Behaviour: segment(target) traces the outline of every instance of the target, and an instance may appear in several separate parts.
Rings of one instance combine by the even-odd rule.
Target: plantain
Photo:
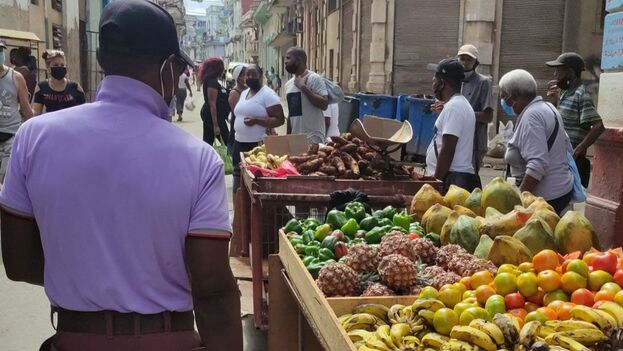
[[[471,343],[487,351],[496,351],[497,347],[491,338],[485,333],[475,328],[467,326],[456,326],[452,328],[450,333],[450,337],[453,338]]]
[[[469,326],[477,329],[483,332],[489,336],[498,346],[503,346],[506,341],[503,333],[501,329],[497,325],[492,322],[487,321],[483,319],[475,319],[470,322]]]
[[[363,304],[355,307],[352,312],[353,314],[362,313],[367,313],[373,315],[377,318],[382,320],[388,323],[390,322],[388,316],[389,310],[386,306],[379,304]]]

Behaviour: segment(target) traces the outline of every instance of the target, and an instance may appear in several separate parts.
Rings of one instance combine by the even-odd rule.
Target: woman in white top
[[[278,95],[271,89],[263,85],[263,74],[261,69],[255,64],[250,64],[246,69],[245,75],[247,89],[242,92],[234,111],[236,116],[235,123],[235,129],[236,131],[232,158],[234,166],[233,176],[234,176],[233,190],[234,196],[240,184],[240,152],[250,151],[259,144],[270,129],[278,127],[285,123],[285,118],[280,99]]]
[[[184,104],[186,99],[187,93],[187,88],[190,93],[191,98],[193,96],[189,81],[189,72],[187,68],[180,76],[179,79],[175,98],[176,102],[176,106],[178,117],[177,122],[182,122],[182,116],[184,109]]]

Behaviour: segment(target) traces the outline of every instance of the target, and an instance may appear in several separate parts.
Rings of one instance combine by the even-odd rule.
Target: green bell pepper
[[[417,222],[412,222],[409,226],[409,233],[414,233],[423,234],[424,232],[424,230],[421,225]]]
[[[300,237],[298,238],[294,238],[290,239],[290,242],[293,247],[296,247],[296,245],[301,244],[305,245],[304,241]]]
[[[337,210],[332,210],[327,214],[326,223],[331,225],[332,227],[333,228],[338,229],[340,228],[347,222],[348,218],[346,218],[346,216],[344,212]]]
[[[354,201],[356,202],[352,202],[348,203],[345,209],[345,214],[348,219],[355,219],[358,223],[362,221],[366,216],[365,207],[359,202]]]
[[[388,225],[389,226],[377,227],[376,227],[370,231],[367,232],[365,237],[365,241],[369,244],[376,244],[380,243],[382,238],[387,232],[391,230],[392,227]]]
[[[318,259],[321,261],[325,262],[329,260],[335,260],[336,257],[335,256],[331,249],[325,248],[321,248],[319,251],[318,255]]]
[[[318,277],[319,271],[324,267],[325,263],[323,262],[316,262],[306,267],[308,271],[313,278],[313,279],[317,279]]]
[[[425,238],[428,239],[433,242],[433,244],[437,247],[441,247],[440,237],[438,234],[434,233],[430,233],[426,235]]]
[[[391,219],[385,218],[379,219],[377,227],[380,226],[385,226],[390,225],[388,226],[393,226],[393,221]]]
[[[321,242],[316,240],[314,240],[310,242],[306,245],[309,246],[315,246],[319,247],[321,246]]]
[[[305,249],[307,246],[301,243],[294,245],[295,251],[299,254],[305,254]]]
[[[306,268],[307,267],[313,263],[319,262],[319,259],[313,256],[306,256],[302,261]]]
[[[330,224],[324,224],[319,226],[318,226],[315,231],[315,235],[314,235],[316,240],[321,241],[326,237],[332,232],[332,228]]]
[[[348,246],[351,247],[358,244],[366,244],[366,242],[365,238],[356,238],[354,239],[348,243]]]
[[[403,211],[404,212],[397,213],[393,215],[393,217],[392,221],[394,225],[394,226],[398,226],[403,228],[406,232],[409,228],[411,221],[409,216],[407,212]]]
[[[394,226],[389,230],[392,231],[399,231],[404,233],[407,234],[407,230],[400,226]]]
[[[303,229],[300,222],[296,219],[292,219],[288,221],[284,227],[284,231],[287,233],[290,232],[295,232],[302,235]]]
[[[341,228],[341,230],[347,237],[354,238],[356,233],[359,229],[359,226],[356,219],[352,218],[351,217]]]
[[[371,230],[378,225],[378,221],[379,222],[377,218],[373,216],[372,216],[364,218],[359,224],[360,228],[366,231],[367,231]]]
[[[322,248],[326,248],[332,251],[334,250],[335,245],[339,240],[339,238],[335,236],[327,236],[322,242],[320,247]]]
[[[305,245],[304,251],[305,255],[310,256],[318,257],[320,247],[316,246],[311,246],[307,245],[306,247]]]
[[[398,212],[397,211],[392,205],[386,207],[382,210],[382,217],[387,219],[392,220],[394,215]]]
[[[314,230],[307,229],[309,230],[305,230],[302,236],[302,240],[304,244],[307,244],[312,241],[315,240],[315,234]]]
[[[309,230],[314,230],[319,226],[322,224],[315,218],[309,218],[305,220],[302,225],[304,229]]]

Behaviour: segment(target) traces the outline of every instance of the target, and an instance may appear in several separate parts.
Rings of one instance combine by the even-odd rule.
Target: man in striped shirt
[[[556,84],[549,87],[547,95],[549,101],[557,106],[563,118],[564,126],[574,149],[574,158],[578,167],[583,186],[588,188],[590,176],[590,163],[586,157],[587,149],[595,142],[605,129],[602,120],[595,107],[592,99],[581,79],[581,72],[586,68],[583,58],[575,53],[564,53],[555,60],[547,62],[547,66],[555,68],[554,77]]]

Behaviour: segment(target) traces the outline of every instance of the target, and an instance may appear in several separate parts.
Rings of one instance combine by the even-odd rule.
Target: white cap
[[[245,65],[241,64],[240,65],[236,65],[233,70],[232,75],[233,79],[236,80],[238,79],[242,71],[245,67]]]
[[[457,56],[463,55],[467,55],[477,60],[478,60],[478,52],[477,48],[474,45],[468,44],[461,46],[457,54]]]

